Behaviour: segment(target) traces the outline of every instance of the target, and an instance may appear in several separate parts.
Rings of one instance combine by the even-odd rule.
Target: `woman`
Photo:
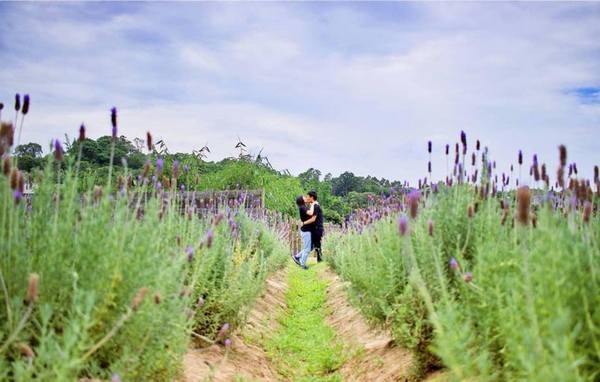
[[[315,224],[316,216],[312,216],[312,217],[308,215],[309,208],[306,204],[305,196],[297,196],[296,203],[299,209],[300,218],[301,222],[300,232],[302,240],[302,249],[297,255],[293,256],[294,261],[304,269],[307,269],[306,263],[311,250],[312,243],[311,240],[311,224]]]

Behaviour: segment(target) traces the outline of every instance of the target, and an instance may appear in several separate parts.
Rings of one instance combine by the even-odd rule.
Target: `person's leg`
[[[311,233],[309,232],[302,232],[303,249],[302,249],[300,261],[300,265],[304,267],[306,266],[306,263],[311,250]]]
[[[313,236],[312,240],[313,240],[312,244],[314,249],[315,249],[317,258],[317,262],[321,262],[322,260],[321,247],[321,242],[323,234],[322,232],[318,231],[316,231]]]

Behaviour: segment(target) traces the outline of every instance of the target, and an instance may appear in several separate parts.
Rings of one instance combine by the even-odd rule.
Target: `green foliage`
[[[389,193],[390,187],[399,187],[400,183],[368,176],[362,177],[346,172],[335,178],[330,173],[323,177],[320,170],[311,168],[295,177],[286,172],[279,172],[273,169],[266,158],[259,156],[243,155],[238,158],[227,158],[217,162],[206,162],[198,152],[170,154],[163,141],[159,148],[146,155],[142,153],[140,140],[135,139],[133,144],[122,135],[114,141],[114,154],[112,174],[118,176],[126,173],[136,176],[143,172],[144,164],[148,161],[154,166],[159,157],[165,162],[163,174],[167,180],[172,176],[172,167],[175,160],[179,162],[179,169],[178,185],[193,190],[228,190],[233,189],[264,190],[266,207],[293,217],[298,215],[294,202],[295,197],[311,190],[317,191],[326,221],[339,224],[355,209],[367,207],[367,195],[375,196]],[[92,177],[96,183],[106,183],[109,174],[111,149],[113,142],[112,137],[104,136],[95,140],[87,139],[66,144],[67,150],[67,162],[75,163],[80,155],[81,160],[79,175],[82,184]],[[20,146],[19,168],[31,173],[43,167],[44,162],[41,157],[41,147],[34,143]]]
[[[286,293],[287,309],[279,319],[281,325],[267,344],[268,355],[274,360],[279,372],[286,378],[296,381],[341,381],[341,377],[336,370],[345,362],[344,348],[336,337],[335,332],[325,322],[326,282],[318,277],[316,272],[323,267],[319,264],[307,270],[294,266],[290,269],[288,277],[288,289]]]
[[[219,163],[219,168],[210,172],[205,172],[201,171],[200,189],[210,190],[237,189],[243,189],[254,190],[263,189],[265,193],[265,207],[274,210],[286,213],[291,216],[297,216],[297,210],[294,203],[295,197],[304,193],[299,180],[293,176],[282,175],[271,169],[259,164],[242,160],[225,160]]]
[[[225,219],[216,227],[207,220],[180,214],[177,192],[169,192],[170,203],[166,204],[154,196],[139,202],[134,196],[153,191],[145,186],[129,190],[124,196],[93,188],[94,178],[82,197],[79,192],[81,185],[72,168],[56,171],[54,162],[50,159],[44,172],[37,175],[37,186],[30,208],[24,200],[15,205],[8,179],[0,175],[0,298],[0,381],[65,381],[88,377],[106,380],[117,372],[123,380],[163,381],[176,379],[192,329],[205,337],[215,338],[217,328],[227,321],[234,327],[243,321],[245,311],[260,290],[266,274],[285,261],[287,248],[261,222],[251,221],[243,212],[232,213],[230,222]],[[29,274],[39,274],[36,302],[27,302]],[[206,234],[211,228],[214,232],[213,246],[208,245]],[[198,298],[202,294],[205,304],[199,307]],[[188,246],[194,253],[190,262]],[[34,356],[27,356],[29,347]]]
[[[362,234],[330,235],[324,243],[324,250],[333,268],[351,282],[353,298],[368,317],[390,325],[395,341],[412,351],[417,362],[413,371],[416,378],[432,367],[446,366],[455,380],[529,380],[594,381],[600,376],[600,335],[596,327],[600,319],[600,255],[599,246],[600,226],[598,216],[594,216],[589,224],[583,224],[580,213],[562,214],[542,205],[537,210],[536,227],[512,224],[510,214],[505,225],[501,224],[502,212],[496,199],[479,200],[469,186],[445,188],[422,203],[418,218],[409,222],[410,235],[401,238],[395,218],[383,220],[366,229]],[[467,208],[477,204],[477,214],[468,218]],[[435,223],[433,238],[428,233],[428,219]],[[450,258],[456,259],[460,269],[453,270],[449,267]],[[469,271],[474,280],[465,281]]]

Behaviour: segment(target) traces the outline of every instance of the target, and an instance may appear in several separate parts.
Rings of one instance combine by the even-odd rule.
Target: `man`
[[[324,232],[323,221],[323,215],[322,210],[318,202],[317,192],[313,190],[309,192],[308,191],[307,200],[311,205],[311,208],[307,212],[308,216],[316,217],[314,224],[312,225],[311,236],[312,247],[316,252],[317,258],[317,262],[322,262],[321,245],[321,240],[323,236]]]

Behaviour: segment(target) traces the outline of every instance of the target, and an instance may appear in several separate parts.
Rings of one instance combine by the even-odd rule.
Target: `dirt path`
[[[272,332],[277,326],[276,318],[285,307],[285,297],[287,272],[283,270],[273,275],[267,280],[265,291],[257,301],[249,316],[248,322],[241,331],[232,336],[232,344],[231,349],[227,350],[222,346],[216,345],[204,348],[191,348],[184,358],[184,382],[252,380],[257,381],[277,381],[281,380],[271,365],[263,349],[257,345],[263,337]]]
[[[277,318],[286,307],[285,296],[287,288],[287,271],[281,271],[267,279],[267,287],[251,312],[247,324],[241,331],[232,337],[232,348],[228,350],[221,346],[214,345],[206,348],[189,350],[184,359],[184,382],[211,381],[281,381],[286,380],[277,373],[260,344],[278,329]],[[318,276],[327,282],[327,323],[352,351],[352,355],[339,370],[344,381],[366,381],[370,382],[407,381],[412,360],[409,352],[401,348],[393,346],[391,336],[387,332],[376,329],[369,325],[359,311],[349,303],[345,284],[338,276],[328,269],[321,269]],[[443,374],[437,373],[426,377],[425,382],[440,382],[445,380]]]
[[[328,269],[321,272],[321,276],[328,281],[328,308],[330,312],[328,319],[330,325],[347,344],[357,350],[354,356],[345,363],[340,371],[345,381],[402,381],[407,378],[411,363],[411,354],[406,350],[392,346],[392,339],[390,335],[382,330],[378,330],[369,325],[359,311],[349,303],[345,283],[335,274]]]

